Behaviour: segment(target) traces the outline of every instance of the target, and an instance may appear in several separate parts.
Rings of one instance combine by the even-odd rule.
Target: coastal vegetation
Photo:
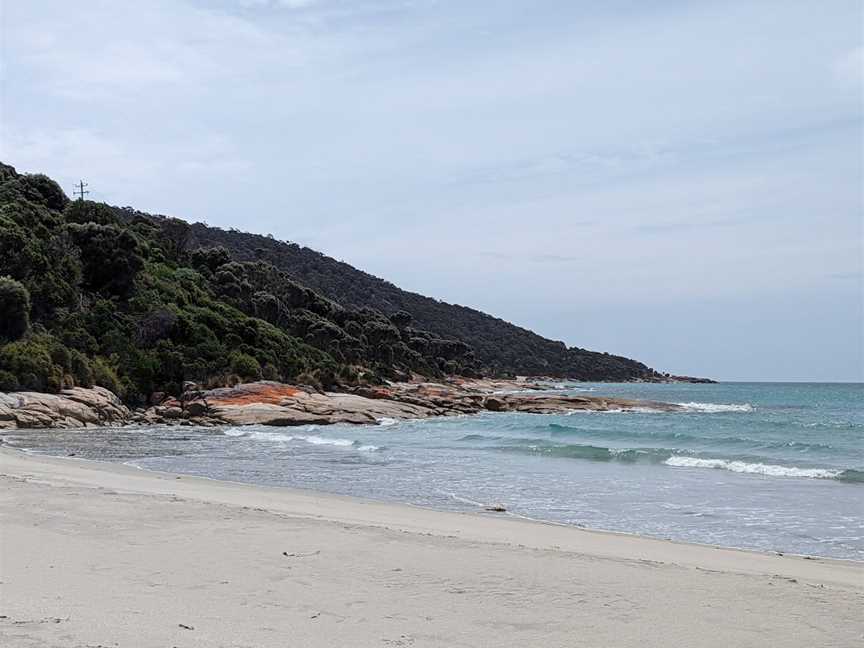
[[[10,165],[0,167],[0,391],[30,390],[56,392],[66,387],[99,385],[109,389],[131,404],[145,403],[153,393],[179,394],[188,380],[209,388],[262,379],[305,384],[320,388],[378,383],[410,376],[546,374],[593,380],[653,379],[659,375],[640,363],[616,356],[573,349],[477,311],[413,294],[304,247],[266,237],[225,230],[85,200],[70,201],[56,182],[41,174],[20,174]]]
[[[236,261],[222,248],[190,249],[189,224],[175,219],[152,219],[135,212],[88,201],[70,201],[55,182],[42,175],[23,175],[4,165],[0,174],[0,391],[29,390],[56,392],[65,387],[100,385],[113,391],[131,403],[143,403],[153,392],[179,393],[186,380],[212,387],[263,378],[322,387],[403,377],[412,372],[438,377],[445,372],[472,375],[477,371],[472,351],[466,344],[411,327],[409,314],[397,313],[390,317],[369,308],[345,308],[290,279],[286,274],[264,261]]]
[[[263,236],[196,223],[191,226],[190,236],[193,246],[222,246],[237,260],[263,260],[285,272],[294,280],[324,296],[347,307],[373,309],[384,313],[409,312],[416,326],[438,336],[460,340],[471,347],[483,372],[490,375],[546,375],[589,381],[622,381],[663,379],[658,373],[644,364],[625,357],[583,349],[545,338],[529,330],[469,307],[445,302],[401,289],[393,284],[309,248]]]

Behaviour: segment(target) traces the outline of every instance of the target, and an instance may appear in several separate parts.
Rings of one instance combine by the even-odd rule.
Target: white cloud
[[[843,54],[834,64],[834,73],[836,78],[840,81],[858,87],[864,82],[864,46],[860,46]]]
[[[30,0],[6,5],[2,157],[26,171],[46,171],[67,186],[81,176],[110,201],[308,243],[393,280],[452,301],[475,302],[506,316],[528,303],[613,299],[625,304],[673,296],[683,304],[696,295],[746,294],[776,285],[811,289],[814,279],[855,267],[849,241],[860,241],[861,83],[860,6],[843,0],[830,0],[825,7],[786,2],[632,3],[626,12],[603,3],[515,0],[487,3],[435,0],[86,0]]]
[[[9,68],[18,75],[31,74],[34,83],[47,92],[84,101],[109,98],[128,98],[169,86],[182,89],[210,83],[233,82],[249,75],[249,65],[267,62],[279,39],[250,22],[229,14],[195,8],[180,2],[155,1],[146,3],[98,1],[86,11],[67,3],[52,4],[38,1],[9,6],[7,18],[7,48],[11,54]],[[282,65],[292,64],[287,48],[278,48]]]

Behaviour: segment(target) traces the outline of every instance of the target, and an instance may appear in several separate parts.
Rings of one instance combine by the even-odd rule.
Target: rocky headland
[[[550,390],[548,384],[518,380],[455,379],[448,382],[405,382],[376,387],[359,387],[347,392],[322,392],[309,387],[262,381],[203,391],[190,384],[180,398],[156,395],[154,405],[131,411],[110,391],[101,387],[64,389],[58,394],[30,392],[0,393],[0,429],[100,427],[107,426],[169,424],[208,426],[243,425],[294,426],[308,424],[373,424],[385,419],[405,419],[474,414],[482,412],[519,412],[547,414],[580,410],[599,411],[648,409],[675,412],[681,408],[674,404],[603,397],[562,395]]]

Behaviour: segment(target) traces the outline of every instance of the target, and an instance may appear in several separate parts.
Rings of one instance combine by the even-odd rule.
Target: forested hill
[[[572,348],[478,311],[415,294],[307,248],[258,235],[226,230],[88,201],[70,201],[57,184],[45,175],[19,174],[12,166],[0,164],[0,371],[0,391],[23,389],[55,391],[67,386],[101,384],[133,403],[146,400],[155,392],[179,393],[185,380],[212,386],[262,378],[329,387],[404,378],[415,372],[428,377],[517,374],[558,376],[584,380],[660,380],[664,377],[635,360]]]
[[[310,249],[293,243],[284,243],[269,237],[232,230],[227,231],[197,223],[192,226],[190,247],[224,246],[237,260],[262,259],[286,272],[292,278],[344,306],[369,307],[388,314],[403,311],[410,313],[417,326],[443,337],[454,337],[471,346],[485,372],[525,375],[548,375],[591,381],[657,380],[661,378],[654,370],[637,361],[614,355],[567,347],[561,342],[548,339],[498,318],[468,307],[451,304],[401,289],[391,283]]]
[[[99,385],[110,389],[130,403],[139,404],[168,393],[179,394],[187,380],[209,388],[263,379],[328,388],[380,383],[384,379],[405,379],[416,373],[436,379],[446,374],[478,375],[480,368],[467,344],[420,329],[404,311],[387,315],[373,309],[345,307],[294,281],[289,275],[263,260],[237,261],[222,247],[192,248],[190,225],[184,221],[154,217],[90,201],[70,201],[57,184],[45,175],[21,175],[11,166],[0,164],[0,392],[27,390],[55,392],[68,387]]]

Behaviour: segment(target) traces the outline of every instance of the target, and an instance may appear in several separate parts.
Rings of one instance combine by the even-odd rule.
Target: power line
[[[90,193],[89,190],[84,189],[89,185],[82,180],[76,185],[76,190],[73,191],[73,195],[78,195],[79,200],[83,201],[85,195]]]

